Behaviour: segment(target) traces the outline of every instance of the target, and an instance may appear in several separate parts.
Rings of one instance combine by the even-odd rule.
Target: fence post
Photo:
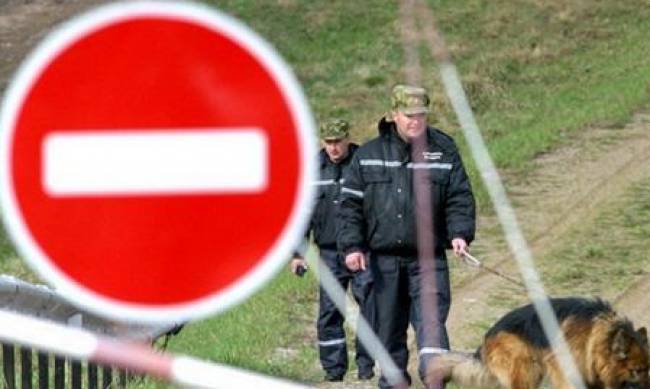
[[[4,384],[7,389],[15,389],[15,368],[14,345],[4,344],[2,346],[3,366],[4,380],[5,380]]]
[[[25,347],[20,347],[21,367],[21,389],[32,389],[32,352],[31,348]]]
[[[38,365],[39,389],[49,389],[49,354],[42,352],[38,352]]]
[[[96,367],[98,366],[93,363],[88,363],[87,369],[88,385],[88,389],[97,389],[98,368]]]
[[[118,387],[121,388],[125,388],[127,387],[127,383],[128,373],[126,370],[119,370],[118,373]]]
[[[65,358],[58,356],[54,356],[54,381],[55,389],[65,389]]]
[[[76,360],[70,360],[71,372],[71,385],[72,389],[82,389],[82,365],[80,361]]]
[[[102,389],[106,389],[111,387],[112,381],[112,368],[108,366],[106,366],[102,368]]]

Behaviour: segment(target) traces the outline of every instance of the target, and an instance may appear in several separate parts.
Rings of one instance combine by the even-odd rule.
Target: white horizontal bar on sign
[[[268,178],[268,137],[260,128],[238,128],[183,129],[92,131],[62,131],[52,133],[45,138],[43,146],[43,185],[47,194],[57,197],[119,195],[144,195],[186,193],[256,193],[266,189]]]

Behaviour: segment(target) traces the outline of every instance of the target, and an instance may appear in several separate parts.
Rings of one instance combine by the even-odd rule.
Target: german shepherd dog
[[[558,360],[553,353],[533,305],[529,304],[514,310],[502,317],[486,334],[482,344],[474,355],[451,352],[436,358],[429,367],[426,378],[427,382],[435,382],[441,378],[472,388],[496,388],[531,389],[540,387],[544,378],[548,378],[553,388],[572,388],[571,384],[564,376]],[[608,303],[598,299],[573,298],[551,298],[551,303],[578,369],[587,387],[591,389],[636,389],[649,388],[649,355],[647,334],[645,327],[635,330],[631,322],[617,314]]]

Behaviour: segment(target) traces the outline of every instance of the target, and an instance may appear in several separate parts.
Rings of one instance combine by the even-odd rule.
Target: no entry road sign
[[[51,34],[32,54],[18,72],[6,95],[1,116],[1,141],[2,212],[7,228],[25,258],[64,295],[92,310],[117,318],[156,321],[190,319],[216,312],[244,299],[271,277],[286,262],[309,217],[315,168],[314,123],[301,89],[288,67],[265,41],[235,19],[207,7],[167,2],[139,2],[108,5],[76,18]]]

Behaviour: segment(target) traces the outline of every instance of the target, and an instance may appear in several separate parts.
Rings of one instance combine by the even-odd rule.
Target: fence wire
[[[489,154],[443,37],[437,29],[432,9],[422,0],[403,0],[399,2],[399,25],[405,61],[404,76],[409,84],[417,85],[422,83],[422,72],[418,52],[419,44],[425,44],[439,67],[443,86],[461,126],[472,155],[501,224],[509,246],[516,260],[530,298],[540,319],[542,327],[566,377],[575,388],[584,389],[584,384],[559,325],[534,264],[532,254],[523,235],[499,174]],[[418,234],[418,254],[421,271],[422,310],[424,321],[430,323],[437,322],[435,270],[430,263],[434,257],[435,232],[431,220],[430,188],[426,185],[416,185],[423,177],[414,176],[416,199],[416,215],[428,215],[416,219]],[[401,374],[387,352],[363,318],[359,316],[360,323],[358,335],[362,343],[378,361],[391,385],[405,385]],[[347,317],[345,306],[345,293],[326,266],[321,266],[321,284],[343,314]],[[431,327],[425,327],[425,337],[434,342],[439,341]],[[418,149],[416,144],[412,149]]]
[[[478,168],[505,234],[509,246],[517,262],[531,300],[539,317],[546,336],[550,341],[552,348],[567,379],[575,387],[581,389],[585,388],[584,384],[559,325],[534,264],[533,257],[518,223],[514,210],[510,203],[500,176],[490,156],[471,108],[469,104],[457,71],[454,65],[443,37],[437,28],[433,13],[424,0],[407,1],[406,6],[414,7],[410,12],[419,16],[421,37],[439,66],[441,79],[447,95],[457,116],[470,149],[471,154]]]

